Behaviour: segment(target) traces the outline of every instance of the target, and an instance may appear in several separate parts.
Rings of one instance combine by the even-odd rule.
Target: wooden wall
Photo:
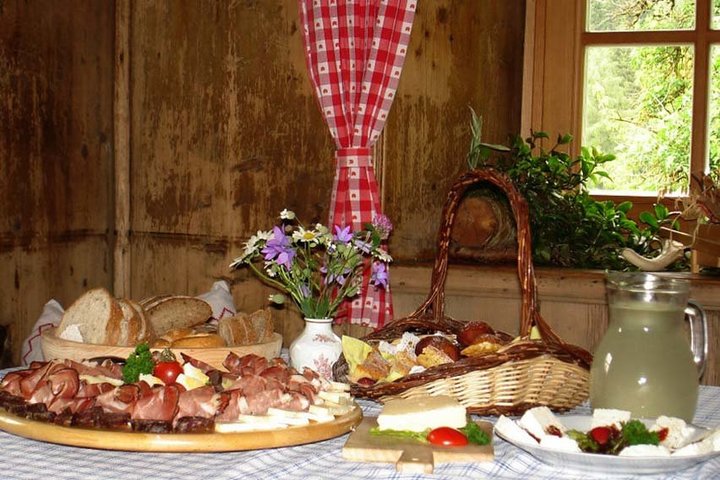
[[[114,14],[112,2],[89,0],[71,0],[59,2],[0,0],[0,324],[10,328],[15,359],[19,359],[20,343],[37,319],[45,302],[54,297],[66,305],[90,286],[111,284],[112,278],[112,143],[112,100],[113,70],[112,65]]]
[[[333,177],[333,144],[316,105],[307,75],[295,0],[276,2],[133,2],[128,21],[130,62],[129,77],[131,124],[129,157],[130,203],[129,294],[133,297],[169,292],[197,293],[207,289],[216,278],[230,280],[239,308],[250,310],[263,306],[269,290],[248,279],[246,272],[230,273],[226,267],[240,249],[241,242],[258,229],[268,229],[282,208],[294,209],[305,222],[326,220]],[[466,169],[465,156],[469,142],[469,105],[485,116],[487,140],[501,142],[519,128],[519,104],[522,75],[523,1],[481,5],[476,1],[420,2],[411,44],[397,96],[377,152],[378,174],[386,211],[397,226],[389,246],[398,263],[432,260],[441,207],[453,178]],[[292,339],[302,325],[294,311],[277,312],[285,339]]]
[[[332,142],[319,112],[306,73],[296,0],[219,2],[207,0],[115,1],[74,0],[60,3],[37,0],[0,0],[0,324],[12,325],[15,356],[46,301],[54,297],[66,306],[89,286],[115,287],[115,294],[137,298],[160,293],[197,293],[207,290],[216,278],[230,280],[237,305],[246,310],[264,305],[267,290],[242,272],[230,273],[226,267],[250,234],[269,227],[282,208],[294,209],[305,221],[326,220],[334,171]],[[519,129],[524,17],[524,1],[435,0],[419,3],[411,46],[393,109],[376,152],[385,208],[397,227],[389,247],[399,264],[432,260],[439,213],[451,181],[464,169],[469,137],[469,106],[485,117],[485,140],[500,143]],[[295,313],[280,313],[281,328],[290,339],[300,327]]]

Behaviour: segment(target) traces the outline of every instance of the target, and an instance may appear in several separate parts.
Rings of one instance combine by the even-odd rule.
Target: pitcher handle
[[[705,370],[708,351],[707,320],[705,312],[700,304],[690,299],[685,310],[685,318],[688,320],[690,328],[690,343],[695,363],[699,372],[699,379],[703,376]]]

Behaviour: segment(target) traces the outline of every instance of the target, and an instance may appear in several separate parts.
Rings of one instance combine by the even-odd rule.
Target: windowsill
[[[572,303],[576,302],[602,304],[606,303],[604,283],[606,274],[601,270],[589,270],[566,268],[536,267],[535,271],[539,300],[566,302]],[[460,296],[519,297],[519,286],[516,268],[511,264],[495,265],[450,264],[445,287],[446,293]],[[429,294],[432,269],[432,264],[396,264],[391,267],[391,277],[394,292],[414,295]],[[692,285],[692,297],[707,308],[720,309],[720,277],[711,276],[687,272],[665,272],[661,275],[670,275],[689,280]]]

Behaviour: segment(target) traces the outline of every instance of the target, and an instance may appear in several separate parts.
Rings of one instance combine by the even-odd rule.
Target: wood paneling
[[[451,184],[460,173],[467,170],[466,157],[470,141],[470,106],[484,119],[483,140],[493,143],[506,143],[510,136],[519,132],[523,51],[524,1],[492,2],[441,0],[432,2],[419,2],[409,50],[396,97],[385,129],[383,149],[384,172],[383,193],[385,211],[394,222],[395,230],[390,239],[390,250],[398,262],[431,260],[434,256],[434,246],[442,208]]]
[[[114,14],[112,1],[74,0],[60,3],[33,1],[7,0],[0,2],[0,266],[0,324],[10,325],[15,360],[19,359],[20,345],[49,299],[55,298],[66,304],[90,286],[111,286],[112,263],[108,256],[112,201],[112,59]]]
[[[189,1],[132,3],[129,19],[130,45],[131,145],[130,149],[131,297],[173,289],[180,293],[206,290],[217,277],[240,278],[226,268],[244,240],[257,230],[269,228],[283,207],[294,209],[305,222],[326,220],[334,171],[333,144],[317,108],[306,70],[295,0],[276,2],[207,2]],[[384,162],[380,176],[385,208],[397,227],[389,245],[398,262],[433,259],[436,228],[448,188],[455,176],[466,168],[465,157],[469,143],[469,105],[485,117],[485,139],[500,143],[519,128],[519,103],[522,75],[523,1],[480,6],[475,0],[420,2],[410,49],[396,99],[378,151]],[[253,309],[265,302],[265,296],[248,300]]]

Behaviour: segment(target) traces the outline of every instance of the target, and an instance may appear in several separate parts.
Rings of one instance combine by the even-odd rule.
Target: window
[[[523,133],[532,128],[541,128],[552,135],[571,132],[576,139],[572,153],[577,154],[581,145],[594,146],[603,152],[616,154],[617,160],[606,164],[613,181],[601,179],[594,187],[595,194],[634,199],[635,204],[651,205],[659,192],[679,194],[697,186],[689,180],[720,167],[720,0],[587,0],[580,2],[569,0],[527,0],[527,17]]]

